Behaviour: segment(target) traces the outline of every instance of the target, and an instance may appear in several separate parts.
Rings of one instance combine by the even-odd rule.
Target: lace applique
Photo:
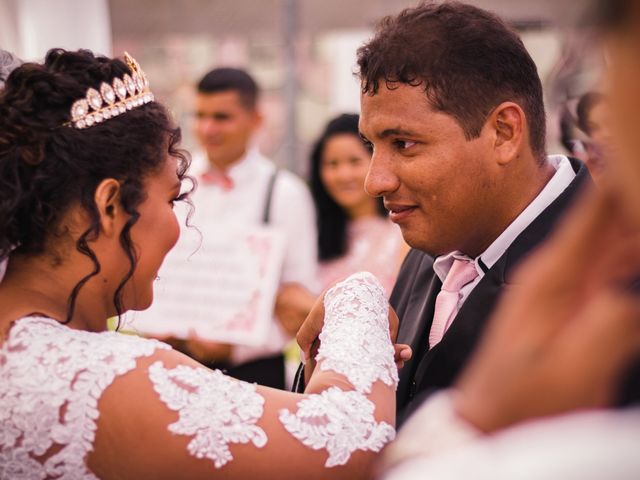
[[[315,450],[326,449],[329,454],[325,466],[345,465],[354,451],[378,451],[395,436],[394,427],[384,422],[377,423],[374,418],[375,404],[364,395],[370,393],[372,384],[378,380],[395,387],[398,381],[397,370],[393,359],[394,353],[390,338],[388,320],[388,304],[381,285],[371,273],[363,272],[351,276],[328,291],[324,297],[325,321],[320,337],[321,344],[316,358],[322,371],[332,370],[345,376],[355,386],[355,391],[344,391],[337,387],[332,387],[319,394],[313,394],[297,403],[298,409],[294,414],[285,409],[281,410],[279,418],[286,430],[305,445]]]
[[[207,458],[212,460],[217,469],[234,459],[228,447],[228,443],[252,443],[260,449],[267,443],[266,433],[255,424],[262,416],[264,408],[264,398],[256,392],[255,385],[237,381],[224,375],[220,371],[182,366],[167,370],[159,360],[149,367],[150,378],[162,401],[171,409],[179,413],[179,420],[169,426],[170,431],[177,434],[195,436],[188,445],[189,453],[198,458]]]
[[[353,275],[329,290],[324,296],[325,320],[323,329],[319,336],[320,346],[316,358],[322,371],[331,370],[344,375],[359,392],[370,393],[372,384],[379,379],[389,386],[396,387],[398,380],[397,368],[394,362],[394,351],[390,337],[388,319],[388,304],[382,287],[376,277],[367,272],[360,272]]]
[[[346,464],[353,452],[358,450],[378,452],[395,437],[395,429],[385,422],[376,423],[374,416],[375,405],[361,393],[356,391],[343,391],[337,387],[332,387],[319,394],[312,394],[298,403],[298,411],[294,414],[285,409],[281,410],[279,418],[285,429],[306,446],[316,450],[325,449],[330,454],[324,466],[329,467]]]
[[[157,349],[171,349],[167,344],[112,332],[96,333],[74,330],[48,318],[24,318],[14,324],[5,343],[0,348],[0,478],[25,479],[63,478],[68,479],[97,479],[85,465],[87,453],[92,450],[96,431],[96,420],[99,416],[98,401],[105,389],[119,376],[135,368],[137,357],[149,356]],[[57,452],[43,462],[36,459],[51,451]]]

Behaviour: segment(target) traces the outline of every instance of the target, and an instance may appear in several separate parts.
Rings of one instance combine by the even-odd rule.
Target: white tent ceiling
[[[287,15],[294,9],[299,31],[311,33],[328,30],[354,28],[368,28],[385,15],[399,12],[403,8],[414,5],[417,1],[399,0],[134,0],[109,0],[114,37],[120,34],[128,36],[163,34],[168,33],[206,33],[215,35],[242,34],[261,34],[283,30]],[[586,5],[587,1],[554,0],[472,0],[468,2],[493,11],[519,27],[564,23],[575,17],[575,12]]]

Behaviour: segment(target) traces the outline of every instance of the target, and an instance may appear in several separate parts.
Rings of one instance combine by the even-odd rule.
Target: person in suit
[[[381,21],[373,38],[357,52],[362,89],[360,131],[373,147],[373,156],[365,186],[370,195],[382,197],[392,220],[400,226],[404,239],[412,248],[403,265],[390,300],[401,321],[397,342],[410,345],[414,354],[401,371],[397,397],[399,418],[405,414],[417,395],[450,386],[468,360],[502,291],[510,287],[511,272],[525,255],[546,238],[582,186],[591,182],[584,164],[560,155],[545,155],[545,115],[541,84],[535,65],[519,37],[495,15],[475,7],[459,3],[423,4]]]

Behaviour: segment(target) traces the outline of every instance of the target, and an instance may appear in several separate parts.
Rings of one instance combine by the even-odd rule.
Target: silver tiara
[[[150,91],[148,80],[137,61],[125,51],[124,58],[132,73],[114,78],[111,84],[104,82],[99,86],[99,91],[93,88],[88,89],[85,97],[74,102],[70,109],[71,121],[67,124],[78,129],[87,128],[124,113],[135,108],[153,101],[155,95]]]

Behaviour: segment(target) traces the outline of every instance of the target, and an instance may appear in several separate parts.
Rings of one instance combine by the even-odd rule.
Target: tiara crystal
[[[131,75],[125,73],[121,78],[115,77],[110,85],[103,81],[98,90],[94,88],[88,88],[85,97],[74,102],[70,109],[71,121],[67,124],[79,129],[87,128],[124,113],[135,108],[153,101],[155,95],[150,91],[148,79],[137,61],[125,51],[124,58],[131,71]]]

